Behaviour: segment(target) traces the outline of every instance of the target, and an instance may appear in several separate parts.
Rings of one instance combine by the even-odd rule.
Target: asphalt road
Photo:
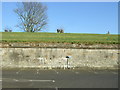
[[[57,88],[118,88],[118,72],[116,71],[100,71],[78,70],[79,69],[75,70],[48,70],[32,69],[26,70],[28,69],[14,69],[10,70],[2,70],[2,79],[0,81],[2,81],[2,87],[5,88],[55,88],[55,90],[57,90]]]

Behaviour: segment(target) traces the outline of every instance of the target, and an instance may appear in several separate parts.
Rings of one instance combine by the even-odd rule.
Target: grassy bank
[[[72,33],[34,33],[20,32],[0,32],[1,33],[2,33],[2,41],[0,42],[38,42],[53,43],[71,43],[74,44],[72,43],[82,44],[80,43],[87,44],[116,44],[120,43],[118,41],[118,35],[106,34],[88,34]]]

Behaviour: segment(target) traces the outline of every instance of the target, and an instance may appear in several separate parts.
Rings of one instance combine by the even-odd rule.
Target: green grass
[[[110,34],[111,35],[105,34],[89,34],[73,33],[39,33],[41,32],[37,33],[23,32],[1,32],[0,31],[0,35],[2,33],[2,41],[0,42],[38,42],[53,43],[70,43],[74,44],[72,43],[82,44],[80,43],[87,44],[116,44],[120,43],[118,41],[118,35],[114,35]]]

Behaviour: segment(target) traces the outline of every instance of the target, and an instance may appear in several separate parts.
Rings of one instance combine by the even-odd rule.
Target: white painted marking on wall
[[[46,58],[38,57],[40,58],[36,58],[39,60],[39,64],[45,64]]]

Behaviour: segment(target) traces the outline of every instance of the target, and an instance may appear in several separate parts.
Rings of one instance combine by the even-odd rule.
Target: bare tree
[[[47,16],[46,14],[47,8],[48,7],[39,2],[21,2],[21,3],[19,2],[17,6],[17,9],[14,10],[15,12],[18,16],[20,20],[20,24],[18,25],[16,25],[25,31],[28,32],[37,32],[42,30],[47,24]]]

